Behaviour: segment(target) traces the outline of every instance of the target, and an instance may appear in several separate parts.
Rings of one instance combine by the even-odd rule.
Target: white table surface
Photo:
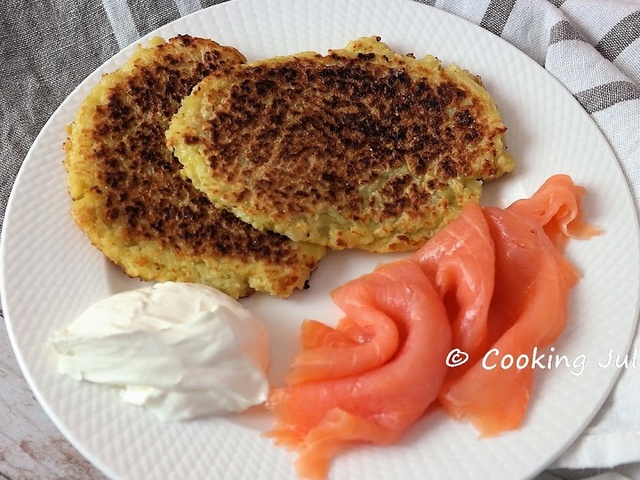
[[[37,401],[23,376],[9,342],[5,324],[3,320],[0,324],[0,480],[48,480],[53,479],[76,480],[100,480],[106,478],[82,456],[64,437],[48,417]]]

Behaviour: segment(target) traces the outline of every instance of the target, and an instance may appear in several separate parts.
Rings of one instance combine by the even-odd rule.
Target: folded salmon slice
[[[494,290],[495,264],[494,243],[481,207],[476,202],[466,204],[461,215],[433,237],[419,250],[412,255],[411,259],[419,264],[427,275],[437,287],[439,293],[445,304],[452,326],[452,346],[469,355],[467,363],[449,371],[448,379],[458,377],[485,352],[489,342],[487,321],[489,308]]]
[[[565,327],[567,318],[567,301],[571,288],[579,281],[579,274],[561,252],[569,237],[588,237],[601,232],[583,220],[582,198],[586,190],[578,186],[567,175],[556,175],[549,178],[531,198],[517,201],[505,210],[483,207],[484,217],[494,243],[495,273],[493,294],[489,308],[487,325],[488,347],[480,361],[470,362],[462,375],[446,382],[439,396],[440,402],[453,417],[469,419],[483,436],[491,436],[520,426],[527,410],[533,379],[532,360],[535,348],[541,348],[556,340]],[[519,357],[522,365],[530,363],[519,369],[515,363]],[[505,369],[501,362],[506,357]]]
[[[528,406],[534,371],[530,363],[535,348],[544,346],[555,340],[565,327],[567,316],[567,300],[570,290],[578,280],[577,272],[560,253],[539,224],[533,220],[507,211],[489,208],[484,211],[494,239],[496,263],[495,290],[489,311],[489,328],[492,346],[464,375],[446,386],[440,394],[440,402],[453,417],[470,419],[481,435],[490,436],[520,426]],[[522,369],[515,365],[518,360]]]
[[[380,309],[376,295],[376,290],[371,288],[366,282],[351,282],[348,288],[349,295],[345,296],[339,293],[334,293],[334,299],[346,315],[334,329],[314,320],[306,320],[301,327],[301,338],[302,350],[294,359],[286,379],[288,384],[292,384],[321,379],[338,378],[350,375],[355,375],[368,371],[381,365],[390,359],[397,352],[399,340],[397,326],[393,318]]]
[[[381,364],[358,374],[352,374],[353,368],[348,365],[343,376],[337,376],[337,370],[331,368],[332,378],[306,380],[273,389],[266,406],[275,414],[276,427],[266,434],[275,439],[276,443],[290,447],[298,452],[296,466],[300,477],[314,479],[326,478],[330,460],[340,446],[353,441],[386,444],[394,442],[418,419],[436,398],[446,373],[445,358],[451,346],[451,334],[446,312],[435,289],[417,264],[408,260],[401,260],[383,266],[372,273],[350,282],[333,292],[333,299],[341,308],[357,313],[376,311],[375,315],[368,317],[364,326],[354,329],[376,333],[386,329],[372,328],[372,317],[383,323],[391,322],[396,325],[397,347],[393,355]],[[326,353],[341,356],[340,350],[352,348],[350,334],[335,333],[323,327],[311,335],[309,344],[316,348],[324,348]],[[375,350],[375,345],[388,343],[378,335],[367,335],[362,339],[367,350],[365,364],[369,362],[370,350]],[[360,317],[348,317],[350,326],[360,321]],[[347,336],[350,340],[343,343]]]
[[[582,201],[587,192],[585,188],[574,184],[570,176],[563,174],[556,174],[547,179],[531,198],[516,201],[507,208],[510,212],[530,218],[543,227],[545,231],[556,247],[562,250],[569,238],[587,238],[600,234],[601,230],[586,222],[583,218]]]

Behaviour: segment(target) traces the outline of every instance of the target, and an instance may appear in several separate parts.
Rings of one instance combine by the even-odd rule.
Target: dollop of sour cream
[[[270,357],[269,337],[262,323],[238,302],[220,291],[206,286],[186,283],[164,282],[152,286],[115,294],[92,305],[61,331],[55,333],[49,341],[58,353],[58,371],[76,379],[120,387],[122,401],[148,408],[163,420],[176,420],[242,411],[267,400],[269,385],[266,373]]]

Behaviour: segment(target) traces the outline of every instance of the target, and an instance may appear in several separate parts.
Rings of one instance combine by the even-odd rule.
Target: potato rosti
[[[514,161],[506,149],[504,135],[506,129],[494,102],[477,77],[454,65],[444,68],[433,55],[420,60],[392,52],[378,37],[356,39],[344,49],[331,51],[325,56],[312,52],[236,65],[228,73],[206,77],[184,101],[167,132],[167,142],[184,167],[183,173],[215,204],[228,209],[258,229],[279,232],[296,241],[310,241],[336,249],[357,248],[378,252],[415,249],[436,231],[458,215],[465,202],[479,198],[484,180],[494,179],[513,169]]]
[[[246,61],[245,57],[234,48],[221,46],[213,41],[181,35],[166,42],[158,37],[146,48],[139,47],[124,67],[104,76],[81,106],[74,122],[68,128],[69,137],[65,144],[69,191],[72,198],[72,216],[94,245],[129,275],[147,280],[199,282],[215,287],[234,297],[245,296],[256,290],[287,297],[295,288],[302,288],[325,251],[317,245],[294,242],[283,236],[270,232],[260,232],[228,212],[217,208],[180,173],[181,166],[165,145],[165,131],[183,99],[204,76],[215,71],[226,71],[230,66]]]

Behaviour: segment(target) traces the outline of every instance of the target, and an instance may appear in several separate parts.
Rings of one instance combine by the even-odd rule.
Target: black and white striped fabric
[[[217,0],[55,0],[27,2],[20,0],[1,0],[0,8],[0,223],[4,216],[7,200],[20,165],[40,129],[64,98],[90,73],[119,50],[160,26],[180,17],[221,2]],[[414,0],[460,16],[507,40],[539,63],[571,92],[598,125],[613,148],[626,175],[636,202],[640,207],[640,0]],[[631,463],[640,465],[640,410],[637,406],[640,390],[633,371],[624,372],[613,394],[591,426],[553,467],[573,469],[611,467]],[[577,478],[576,470],[553,470],[553,476]]]

